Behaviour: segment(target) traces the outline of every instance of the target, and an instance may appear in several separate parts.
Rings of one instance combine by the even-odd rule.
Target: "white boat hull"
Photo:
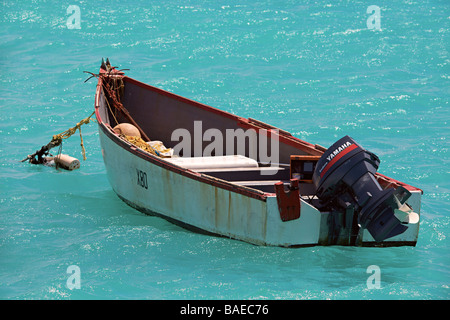
[[[117,137],[111,138],[112,133],[107,134],[103,131],[108,130],[105,126],[99,130],[102,151],[109,181],[116,194],[129,205],[147,214],[157,215],[189,229],[244,241],[257,245],[292,247],[308,246],[328,244],[328,213],[321,212],[301,199],[301,218],[289,221],[282,221],[275,194],[269,194],[256,198],[195,179],[195,172],[188,172],[193,178],[165,168],[146,159],[151,158],[159,162],[164,160],[140,150]],[[381,245],[414,245],[418,236],[418,224],[409,226],[407,231],[382,243]],[[421,193],[413,191],[408,203],[419,209]],[[363,236],[363,245],[378,245],[365,229]],[[139,153],[143,156],[135,155]]]
[[[314,197],[315,189],[312,180],[295,178],[291,169],[296,165],[278,167],[273,175],[268,177],[266,153],[256,153],[256,159],[251,156],[253,148],[257,146],[262,150],[271,150],[271,156],[276,156],[275,164],[281,166],[293,160],[316,161],[324,154],[325,148],[300,140],[289,133],[251,118],[245,119],[126,77],[121,72],[102,65],[96,92],[95,104],[101,147],[109,181],[116,194],[129,205],[145,213],[159,216],[184,227],[205,233],[241,240],[257,245],[292,247],[323,245],[368,245],[385,246],[416,245],[420,224],[410,224],[405,232],[377,243],[368,231],[358,226],[356,214],[338,211],[330,212],[319,211],[318,207],[322,207]],[[230,149],[230,154],[225,139],[216,146],[227,151],[226,155],[199,158],[189,154],[176,154],[181,157],[168,160],[146,152],[132,144],[115,132],[111,126],[129,122],[135,124],[142,135],[169,143],[173,142],[172,135],[180,130],[193,134],[194,138],[187,146],[196,153],[205,149],[210,141],[202,140],[197,146],[196,134],[208,131],[227,137],[228,131],[237,132],[248,130],[255,133],[253,143],[246,144],[240,152]],[[402,187],[412,193],[407,203],[420,215],[421,190],[377,173],[378,182],[383,189]],[[216,170],[229,169],[230,164],[245,168],[232,168],[225,176]],[[121,83],[113,92],[109,85]],[[285,192],[285,185],[290,184],[289,191]],[[109,92],[106,100],[104,90]],[[234,135],[229,138],[234,143]],[[281,176],[274,177],[279,172]],[[200,122],[200,129],[196,126]]]

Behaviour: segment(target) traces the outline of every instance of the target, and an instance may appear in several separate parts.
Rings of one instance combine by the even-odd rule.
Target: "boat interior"
[[[418,220],[411,207],[405,203],[411,194],[407,189],[412,187],[377,173],[379,160],[376,155],[363,149],[347,135],[334,143],[329,149],[294,138],[290,133],[252,118],[243,118],[135,80],[113,71],[100,79],[96,96],[97,118],[109,132],[129,142],[137,155],[146,157],[138,148],[159,157],[148,157],[149,161],[176,172],[250,196],[264,200],[268,195],[276,195],[281,221],[298,220],[300,212],[299,196],[322,212],[328,213],[328,218],[323,220],[326,225],[322,240],[326,243],[337,243],[340,236],[344,242],[354,244],[362,239],[360,229],[354,221],[361,221],[363,228],[367,228],[377,242],[403,232],[408,228],[400,224]],[[128,134],[121,130],[126,127],[131,127],[133,134]],[[345,230],[341,229],[343,218]]]
[[[291,179],[298,179],[300,195],[311,202],[316,192],[312,179],[316,164],[326,148],[308,143],[294,137],[289,133],[257,120],[250,118],[246,119],[140,82],[128,77],[123,77],[123,91],[120,97],[121,102],[137,125],[147,136],[149,140],[161,141],[165,147],[174,149],[173,156],[165,160],[184,168],[238,185],[268,193],[275,193],[275,184],[281,182],[288,191]],[[116,110],[112,110],[111,103],[104,99],[104,92],[98,104],[103,107],[99,109],[101,120],[111,128],[120,123],[131,122],[125,116]],[[385,187],[394,183],[386,177],[377,175],[378,182]]]
[[[245,119],[140,82],[124,76],[124,90],[120,101],[134,120],[150,140],[161,141],[165,147],[174,149],[174,156],[165,160],[182,167],[239,185],[255,189],[267,193],[275,193],[274,184],[281,181],[288,187],[292,177],[300,180],[299,188],[302,195],[313,195],[315,189],[312,183],[312,176],[316,163],[325,148],[307,143],[295,138],[287,132],[251,118]],[[105,107],[100,109],[102,121],[113,128],[120,123],[129,122],[123,115],[111,109],[111,104],[102,99],[99,104]]]

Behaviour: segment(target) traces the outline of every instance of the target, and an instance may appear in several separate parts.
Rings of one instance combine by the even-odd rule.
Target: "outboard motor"
[[[399,218],[398,212],[402,212],[406,215],[411,214],[410,223],[418,217],[405,202],[410,197],[411,193],[403,187],[391,188],[383,190],[375,177],[380,161],[376,155],[364,149],[349,136],[345,136],[335,143],[322,155],[317,164],[313,176],[313,182],[317,190],[316,194],[324,206],[336,211],[348,212],[349,208],[357,215],[357,222],[360,228],[367,229],[375,240],[379,242],[402,233],[408,228],[403,223],[408,222],[407,218]]]

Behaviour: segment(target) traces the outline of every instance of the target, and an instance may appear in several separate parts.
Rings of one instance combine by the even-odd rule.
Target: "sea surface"
[[[0,299],[332,299],[444,300],[450,298],[450,211],[449,129],[450,125],[450,4],[449,0],[353,1],[270,0],[262,1],[223,0],[219,1],[124,1],[15,1],[3,0],[0,9]],[[381,158],[379,172],[423,189],[419,240],[416,247],[372,248],[331,246],[291,249],[256,246],[239,241],[196,234],[156,217],[147,216],[129,207],[116,196],[108,182],[99,144],[97,124],[93,122],[81,128],[87,158],[76,171],[64,171],[20,161],[50,141],[53,135],[63,132],[94,111],[95,78],[83,83],[90,76],[83,71],[97,72],[102,58],[107,58],[133,78],[241,116],[255,118],[286,130],[301,139],[327,147],[347,134]],[[63,142],[63,152],[82,160],[79,132]],[[371,265],[380,270],[378,286],[371,286]]]

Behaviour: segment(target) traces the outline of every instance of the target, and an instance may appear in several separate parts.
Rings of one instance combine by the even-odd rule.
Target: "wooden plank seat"
[[[290,184],[290,180],[263,180],[261,181],[233,181],[233,183],[244,186],[260,190],[264,192],[273,193],[275,192],[275,183],[282,181],[286,189]]]
[[[205,169],[198,169],[194,171],[201,173],[209,175],[217,178],[229,181],[249,181],[272,180],[289,180],[289,168],[275,167],[260,167],[252,168],[238,167],[236,168]]]
[[[275,193],[275,184],[280,181],[284,183],[285,190],[289,190],[288,189],[290,185],[290,180],[282,179],[277,180],[258,180],[236,181],[231,181],[232,183],[260,190],[264,192],[271,193]],[[306,195],[311,196],[315,194],[315,186],[311,183],[299,183],[299,191],[301,195]]]

